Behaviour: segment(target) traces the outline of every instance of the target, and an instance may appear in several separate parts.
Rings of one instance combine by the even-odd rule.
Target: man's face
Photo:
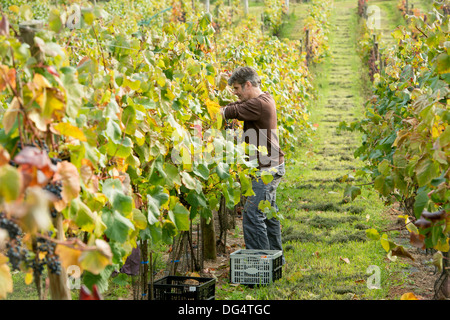
[[[246,101],[250,99],[250,92],[249,85],[250,84],[246,83],[242,85],[237,83],[234,83],[233,86],[233,93],[238,97],[240,101]]]

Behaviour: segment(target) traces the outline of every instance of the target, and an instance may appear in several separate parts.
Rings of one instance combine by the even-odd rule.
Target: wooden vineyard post
[[[44,62],[44,55],[42,51],[38,48],[34,41],[34,39],[36,32],[43,29],[44,24],[44,20],[33,20],[20,23],[19,27],[21,42],[27,43],[30,47],[31,55],[39,62]]]
[[[142,293],[140,299],[141,300],[145,299],[144,298],[144,297],[148,297],[148,274],[149,270],[148,265],[151,261],[149,263],[148,252],[148,241],[146,240],[142,241],[141,239],[141,259],[140,264],[142,267],[142,281],[141,279]]]
[[[261,31],[264,35],[264,15],[265,14],[261,13]]]
[[[64,268],[61,268],[61,271],[59,275],[51,273],[49,270],[48,275],[50,282],[50,292],[52,300],[71,300],[71,294],[68,285],[68,279],[66,271]],[[64,236],[63,221],[62,213],[58,213],[56,219],[55,217],[56,222],[55,226],[57,230],[56,235],[56,239],[62,241],[64,240]]]
[[[305,42],[306,59],[307,64],[309,64],[310,55],[309,44],[309,29],[306,29]]]
[[[154,283],[153,272],[154,274],[153,265],[153,252],[151,249],[149,255],[150,274],[150,279],[149,298],[150,300],[154,300]]]
[[[442,264],[443,268],[441,273],[437,280],[435,281],[434,286],[434,295],[433,300],[450,300],[450,256],[449,251],[442,253],[443,262]]]
[[[366,21],[368,18],[367,11],[368,7],[367,0],[364,4],[363,8],[364,8],[363,16]]]
[[[208,260],[216,260],[216,240],[214,224],[214,218],[212,217],[208,224],[206,220],[206,219],[202,217],[201,218],[202,239],[202,243],[203,247],[202,246],[203,259]]]
[[[193,230],[192,226],[192,222],[191,220],[189,233],[188,235],[189,249],[191,253],[190,258],[190,270],[193,271],[199,271],[200,269],[199,263],[198,262],[198,258],[196,258],[196,254],[194,253],[194,249],[192,232]],[[197,252],[198,250],[198,245],[197,247]]]
[[[248,0],[244,0],[244,15],[247,16],[248,14]]]
[[[220,252],[225,253],[226,251],[226,237],[228,228],[228,210],[226,207],[226,201],[225,196],[221,195],[219,211],[218,210],[219,230],[219,235],[218,246],[217,250]]]
[[[374,62],[378,61],[380,60],[379,55],[379,47],[378,43],[376,39],[376,35],[374,33],[373,37],[374,47]],[[381,67],[379,63],[378,68],[375,64],[375,71],[381,72],[380,67]]]

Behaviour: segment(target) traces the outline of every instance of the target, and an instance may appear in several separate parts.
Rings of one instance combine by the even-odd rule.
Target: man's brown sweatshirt
[[[275,101],[269,93],[265,92],[256,98],[252,98],[244,102],[236,102],[228,104],[224,112],[225,119],[236,119],[244,121],[244,131],[245,141],[250,144],[267,147],[268,152],[267,156],[258,152],[258,158],[259,168],[265,168],[278,166],[284,162],[284,152],[280,149],[277,128],[277,115]]]

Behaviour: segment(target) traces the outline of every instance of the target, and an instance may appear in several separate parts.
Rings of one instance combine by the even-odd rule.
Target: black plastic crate
[[[213,278],[178,276],[166,276],[154,282],[153,286],[154,300],[215,300],[215,290],[216,280]],[[150,283],[149,285],[149,290],[151,290]]]

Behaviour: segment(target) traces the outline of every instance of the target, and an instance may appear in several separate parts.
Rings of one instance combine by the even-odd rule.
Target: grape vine
[[[351,124],[341,123],[341,129],[361,131],[363,139],[362,144],[355,152],[355,156],[367,162],[366,167],[357,174],[368,177],[377,191],[387,204],[400,203],[404,210],[405,228],[410,232],[410,242],[413,246],[423,249],[431,248],[437,251],[434,257],[434,264],[443,271],[443,254],[449,251],[450,222],[449,181],[449,110],[450,58],[446,45],[450,37],[446,28],[450,17],[441,14],[439,6],[435,5],[436,10],[425,16],[417,11],[404,17],[408,19],[406,26],[400,26],[391,33],[396,42],[396,46],[384,52],[386,65],[373,76],[372,96],[366,103],[366,109],[364,118]],[[386,234],[380,235],[376,229],[369,229],[366,234],[371,238],[380,240],[390,259],[396,256],[411,257],[403,246],[395,244]],[[402,1],[398,9],[405,9]],[[361,189],[358,185],[349,189]]]
[[[174,236],[189,229],[189,223],[197,217],[211,221],[213,211],[219,209],[221,196],[225,198],[226,207],[233,208],[240,200],[240,196],[252,194],[250,179],[256,165],[248,161],[245,149],[236,144],[229,145],[218,109],[234,99],[226,84],[227,74],[239,65],[248,65],[257,69],[263,77],[264,89],[272,92],[279,109],[280,142],[285,149],[294,149],[301,142],[294,133],[303,130],[303,140],[313,133],[307,108],[311,98],[312,84],[304,56],[299,56],[298,41],[283,41],[261,33],[260,23],[250,16],[235,26],[229,17],[240,12],[217,9],[218,18],[202,12],[189,1],[133,1],[131,6],[120,0],[93,4],[50,6],[36,17],[45,19],[44,28],[30,27],[34,44],[24,44],[18,35],[24,22],[30,23],[36,4],[8,4],[0,32],[0,101],[5,110],[0,119],[0,178],[9,182],[0,186],[0,209],[8,221],[14,221],[28,236],[16,241],[18,245],[8,258],[14,266],[25,272],[32,268],[35,280],[39,280],[45,266],[53,276],[50,280],[66,284],[65,268],[74,264],[83,272],[85,284],[96,285],[104,291],[109,275],[121,266],[139,240],[172,244]],[[314,24],[314,49],[319,58],[326,43],[325,31],[320,29],[326,23],[323,12],[320,24]],[[230,152],[236,161],[229,162],[223,148]],[[21,241],[32,249],[26,257]],[[55,287],[51,295],[59,294]]]

